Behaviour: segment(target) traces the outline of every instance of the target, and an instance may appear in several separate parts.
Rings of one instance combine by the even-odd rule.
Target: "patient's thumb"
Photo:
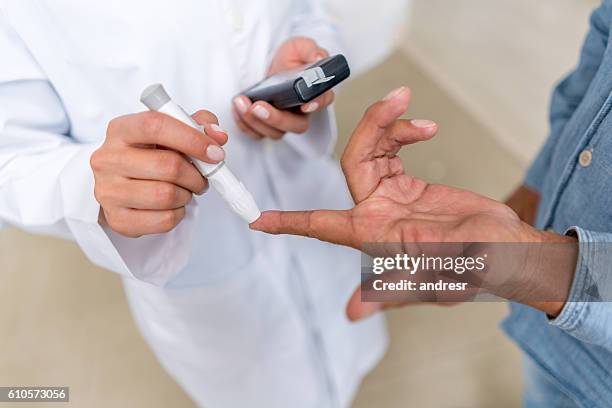
[[[352,321],[359,321],[367,318],[371,316],[384,309],[384,303],[378,302],[367,302],[362,300],[362,293],[359,287],[353,294],[347,305],[346,310],[347,317]]]

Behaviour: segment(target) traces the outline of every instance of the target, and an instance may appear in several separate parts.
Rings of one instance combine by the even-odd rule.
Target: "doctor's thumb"
[[[324,49],[320,47],[315,43],[313,49],[309,52],[307,57],[306,60],[308,63],[315,63],[325,58],[329,57],[329,53]]]

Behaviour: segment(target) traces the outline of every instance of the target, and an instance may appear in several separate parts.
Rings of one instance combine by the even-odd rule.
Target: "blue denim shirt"
[[[545,145],[527,173],[526,184],[540,192],[542,199],[537,218],[537,228],[552,229],[561,234],[571,231],[580,239],[580,254],[569,301],[560,315],[552,321],[540,311],[512,303],[510,315],[503,324],[504,329],[519,345],[530,359],[529,366],[534,366],[543,379],[529,375],[534,384],[527,384],[527,390],[535,391],[536,396],[527,396],[526,405],[547,407],[557,406],[612,407],[612,303],[587,301],[590,276],[612,276],[612,251],[601,251],[602,245],[612,244],[612,50],[610,31],[612,24],[612,0],[605,0],[592,16],[590,30],[584,45],[578,67],[558,85],[553,95],[550,118],[551,133]]]

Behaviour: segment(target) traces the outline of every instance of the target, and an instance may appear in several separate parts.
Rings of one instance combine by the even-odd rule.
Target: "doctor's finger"
[[[125,177],[135,179],[164,181],[172,183],[184,188],[196,194],[202,194],[208,187],[208,182],[185,156],[170,150],[146,149],[130,148],[129,152],[122,152],[116,155],[112,165],[117,172]]]
[[[293,50],[296,52],[297,56],[301,62],[312,63],[329,56],[329,52],[325,49],[319,46],[316,41],[310,38],[306,37],[296,37],[292,40]]]
[[[232,111],[234,119],[238,127],[242,132],[250,137],[255,140],[259,140],[263,139],[263,135],[260,134],[247,125],[241,118],[238,112],[234,109]]]
[[[229,138],[227,131],[223,130],[219,125],[215,124],[208,124],[204,126],[204,130],[207,135],[213,139],[220,145],[222,146],[226,144]]]
[[[261,135],[262,138],[270,138],[276,140],[280,139],[284,136],[285,132],[279,129],[273,127],[267,124],[262,120],[252,114],[247,114],[242,117],[247,126],[255,132],[255,134]]]
[[[249,109],[242,111],[237,108],[236,110],[236,114],[248,131],[247,133],[257,138],[263,138],[280,139],[286,133],[267,124],[260,118],[261,114],[259,110],[255,112],[253,111],[254,105],[250,105]],[[266,113],[266,117],[268,117],[268,113]]]
[[[145,145],[160,145],[209,163],[217,163],[225,159],[225,153],[216,141],[207,135],[167,115],[156,112],[143,112],[138,114],[130,115],[114,119],[109,123],[107,131],[107,139],[113,143],[119,143],[138,146]]]
[[[310,102],[305,104],[300,108],[302,113],[308,114],[315,113],[325,109],[332,104],[335,98],[335,95],[333,91],[329,91],[316,98]]]
[[[204,127],[204,132],[215,141],[222,146],[226,144],[228,140],[228,133],[219,126],[219,122],[217,116],[211,112],[206,110],[200,110],[193,114],[192,117],[198,124]]]
[[[122,235],[134,238],[146,235],[166,233],[174,229],[184,218],[187,210],[183,207],[172,210],[155,211],[149,210],[139,210],[124,208],[118,209],[111,212],[105,211],[106,221],[112,229]]]
[[[359,245],[355,239],[352,224],[351,210],[338,211],[330,210],[320,210],[318,211],[297,211],[293,212],[273,211],[264,212],[260,218],[250,226],[251,229],[275,235],[285,234],[301,236],[313,238],[340,245],[349,246],[358,249]]]
[[[206,110],[199,110],[192,115],[192,117],[199,125],[214,124],[219,125],[219,121],[217,116],[211,112]]]
[[[258,130],[255,126],[259,121],[271,128],[276,129],[281,132],[281,135],[287,132],[300,134],[306,132],[309,126],[309,120],[308,116],[287,111],[282,111],[263,101],[259,101],[254,104],[244,116],[244,120],[251,126]]]
[[[158,181],[144,180],[137,180],[120,178],[113,182],[113,185],[97,193],[97,197],[103,202],[119,207],[146,210],[171,210],[186,206],[192,199],[192,193],[187,190],[170,183]]]

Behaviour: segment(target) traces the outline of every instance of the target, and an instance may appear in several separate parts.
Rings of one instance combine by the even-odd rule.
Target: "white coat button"
[[[226,20],[227,22],[234,31],[240,31],[243,27],[243,17],[241,13],[236,9],[235,8],[231,8],[227,10],[226,15]]]
[[[579,165],[585,168],[590,166],[592,162],[593,156],[593,154],[591,150],[585,150],[580,154],[579,159]]]

